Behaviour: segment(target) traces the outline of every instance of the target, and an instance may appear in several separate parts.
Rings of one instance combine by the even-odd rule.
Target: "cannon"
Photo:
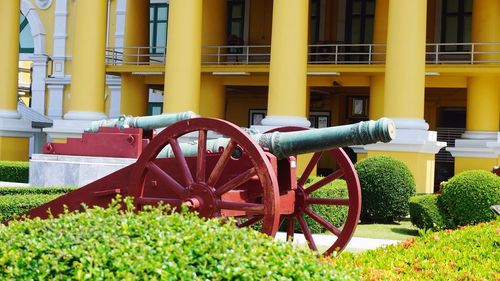
[[[361,207],[361,191],[356,172],[350,160],[341,147],[349,145],[373,143],[379,141],[388,142],[394,137],[395,129],[393,122],[386,118],[349,125],[311,130],[295,127],[278,128],[262,134],[251,134],[226,120],[189,116],[183,120],[177,120],[152,137],[142,149],[135,163],[73,191],[26,213],[28,217],[48,218],[48,209],[56,216],[64,211],[65,206],[70,210],[80,210],[83,204],[90,206],[107,206],[117,194],[133,197],[136,208],[140,210],[146,205],[167,204],[178,210],[183,205],[205,218],[224,217],[235,218],[239,227],[251,226],[270,236],[275,236],[279,229],[285,232],[288,240],[293,240],[298,227],[312,250],[319,250],[310,229],[312,224],[317,224],[337,238],[322,252],[326,255],[343,250],[351,238],[358,223]],[[114,138],[121,141],[130,129],[107,120],[86,134],[94,139],[105,136],[108,143]],[[329,156],[329,161],[335,161],[335,169],[314,184],[308,184],[308,180],[323,155]],[[323,198],[314,195],[337,179],[344,179],[347,187],[347,195]],[[342,208],[347,213],[344,221],[339,224],[333,222],[314,211],[316,206]],[[297,155],[306,153],[312,154],[302,174],[297,174]],[[107,147],[101,140],[93,145]],[[142,132],[142,128],[136,128],[137,138]],[[102,129],[114,129],[114,133],[110,133]],[[46,153],[55,153],[53,147]],[[107,128],[102,125],[115,127]]]

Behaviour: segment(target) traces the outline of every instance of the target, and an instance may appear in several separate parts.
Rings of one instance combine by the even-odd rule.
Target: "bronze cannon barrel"
[[[149,130],[167,127],[179,121],[194,118],[199,116],[193,112],[189,111],[184,112],[156,115],[153,116],[135,117],[123,115],[118,118],[114,119],[109,119],[96,121],[92,122],[90,127],[85,131],[90,132],[98,132],[99,127],[107,127],[130,128],[141,128],[145,130]]]
[[[289,132],[276,132],[260,134],[254,134],[250,136],[262,147],[266,148],[279,159],[295,155],[317,152],[345,146],[369,144],[379,142],[390,142],[395,136],[395,126],[393,120],[386,118],[382,118],[376,121],[365,121],[354,124],[317,129]],[[220,138],[207,141],[207,150],[212,151],[219,151],[219,148],[225,148],[229,142],[229,138]],[[196,156],[198,146],[196,142],[180,143],[184,156]],[[158,156],[159,158],[172,157],[173,153],[169,145],[162,150]]]

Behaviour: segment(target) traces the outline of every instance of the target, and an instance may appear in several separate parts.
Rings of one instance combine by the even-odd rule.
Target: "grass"
[[[412,225],[410,221],[400,221],[402,222],[391,224],[358,224],[358,225],[354,234],[354,237],[370,238],[378,239],[401,240],[405,240],[409,238],[413,238],[419,236],[417,228]]]

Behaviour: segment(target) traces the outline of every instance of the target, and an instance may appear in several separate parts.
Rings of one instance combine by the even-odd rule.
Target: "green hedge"
[[[439,203],[445,211],[453,220],[456,225],[469,225],[481,222],[486,222],[495,219],[495,214],[490,210],[490,206],[500,203],[500,177],[490,172],[482,170],[469,170],[456,175],[449,180],[444,186],[442,193],[439,197]]]
[[[7,195],[24,195],[47,194],[61,194],[70,192],[76,189],[77,188],[71,187],[0,187],[0,196]]]
[[[29,182],[29,162],[4,161],[0,161],[0,181],[12,182],[27,183]]]
[[[54,194],[43,194],[27,195],[23,195],[8,195],[0,196],[0,222],[7,220],[16,216],[50,201],[60,195]]]
[[[366,158],[356,163],[355,167],[357,171],[361,186],[362,194],[362,203],[361,220],[364,222],[381,222],[383,223],[392,222],[408,215],[409,211],[408,199],[415,194],[416,187],[414,178],[409,169],[403,162],[392,157],[380,155]]]
[[[407,240],[395,246],[394,245],[367,251],[359,254],[343,253],[331,262],[339,267],[346,268],[356,267],[363,272],[362,280],[500,280],[500,253],[499,249],[500,241],[499,231],[500,227],[500,216],[496,221],[463,228],[455,231],[427,232],[422,233],[422,237]]]
[[[311,251],[294,247],[288,243],[278,242],[260,233],[247,228],[237,229],[232,223],[201,219],[192,213],[166,215],[166,208],[152,208],[136,213],[130,208],[123,213],[115,204],[107,209],[97,208],[81,213],[67,213],[57,219],[14,222],[7,227],[0,228],[0,279],[5,280],[136,280],[355,280],[355,269],[339,270],[327,263],[318,261],[316,255]],[[130,205],[130,200],[124,204]]]
[[[443,213],[438,206],[438,196],[433,194],[426,195],[420,195],[411,197],[409,201],[409,207],[411,219],[412,224],[421,229],[429,229],[434,231],[438,231],[447,228],[454,228],[454,226],[450,219],[443,215]]]

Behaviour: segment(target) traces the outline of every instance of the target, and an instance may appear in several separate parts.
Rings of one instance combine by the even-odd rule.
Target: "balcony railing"
[[[382,44],[317,44],[308,46],[308,64],[385,64],[386,47]],[[500,42],[498,43],[432,43],[426,44],[426,64],[465,64],[488,63],[500,63]],[[271,45],[247,45],[245,46],[203,46],[201,56],[202,64],[211,65],[238,65],[269,64],[271,55]],[[106,50],[106,64],[111,65],[146,65],[165,64],[166,49],[162,47],[128,47],[126,48],[111,48]]]

